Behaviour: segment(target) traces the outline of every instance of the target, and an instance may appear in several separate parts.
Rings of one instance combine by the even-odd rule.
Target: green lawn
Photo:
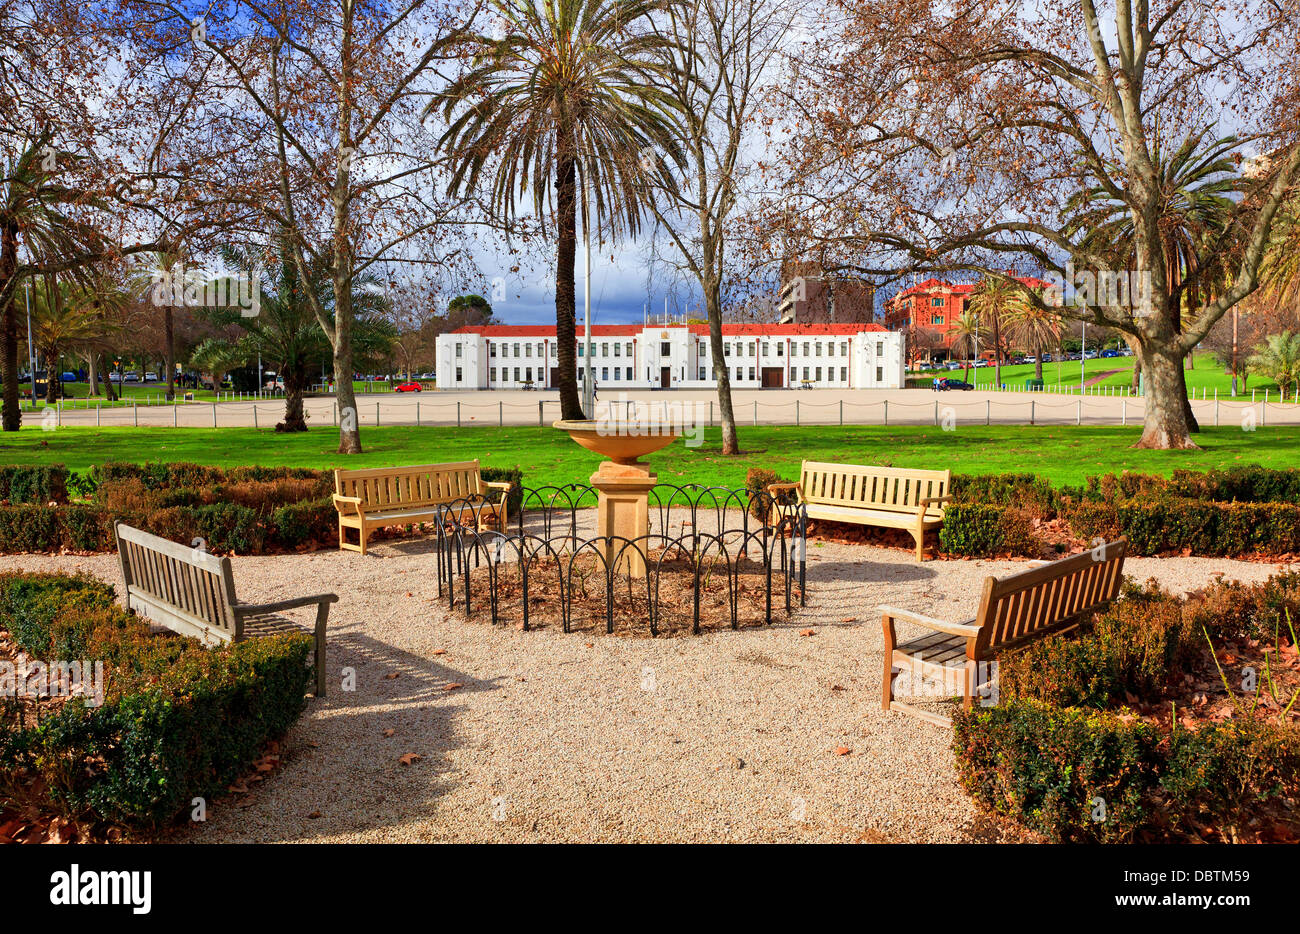
[[[741,427],[742,456],[731,459],[720,456],[718,430],[707,430],[703,446],[689,449],[682,440],[648,458],[663,483],[741,486],[749,466],[772,469],[796,479],[801,459],[950,469],[967,473],[1032,472],[1059,483],[1080,483],[1086,476],[1128,470],[1168,475],[1175,468],[1207,469],[1249,464],[1292,468],[1300,441],[1300,427],[1267,427],[1248,433],[1234,427],[1207,428],[1196,438],[1203,450],[1170,452],[1131,449],[1141,430],[1134,427],[1018,426],[964,427],[950,433],[934,427],[872,426]],[[33,425],[15,434],[0,435],[0,464],[61,462],[76,471],[111,460],[146,461],[191,461],[221,465],[252,464],[327,468],[414,464],[478,458],[487,466],[522,466],[529,486],[586,481],[600,460],[551,428],[369,427],[361,431],[366,453],[352,458],[336,454],[337,432],[328,426],[289,436],[248,428],[64,428],[47,432]]]
[[[1212,398],[1217,390],[1220,397],[1230,398],[1231,377],[1210,353],[1201,353],[1195,357],[1195,368],[1185,371],[1188,388],[1199,398],[1204,389],[1207,398]],[[1135,357],[1118,357],[1083,361],[1087,380],[1091,381],[1104,372],[1118,371],[1089,386],[1089,392],[1095,392],[1097,387],[1127,387],[1131,385]],[[1062,386],[1064,390],[1077,391],[1080,383],[1080,361],[1065,361],[1043,364],[1043,379],[1048,387]],[[1035,368],[1033,364],[1002,366],[1002,383],[1011,389],[1022,390],[1026,381],[1034,377]],[[990,367],[968,369],[966,378],[978,388],[987,389],[994,385],[995,369]],[[1252,375],[1247,382],[1246,397],[1254,389],[1258,389],[1261,399],[1265,389],[1272,390],[1271,402],[1277,399],[1277,383],[1270,379]],[[925,371],[918,375],[962,378],[962,371]]]

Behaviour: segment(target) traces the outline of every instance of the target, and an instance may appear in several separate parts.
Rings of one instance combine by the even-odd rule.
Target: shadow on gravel
[[[221,799],[211,810],[209,826],[188,836],[192,841],[296,841],[400,826],[431,815],[455,778],[445,753],[461,744],[455,721],[465,708],[454,699],[464,693],[496,690],[498,679],[476,680],[442,660],[408,653],[360,633],[344,631],[328,638],[329,678],[327,698],[308,701],[308,708],[282,744],[283,758],[280,768],[267,781],[253,786],[250,794]],[[342,689],[350,668],[354,690]]]

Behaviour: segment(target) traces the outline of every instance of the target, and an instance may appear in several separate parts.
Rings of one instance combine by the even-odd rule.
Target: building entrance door
[[[661,388],[670,388],[671,378],[671,367],[667,366],[661,367]]]

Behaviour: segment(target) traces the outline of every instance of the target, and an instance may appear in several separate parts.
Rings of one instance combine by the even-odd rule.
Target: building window
[[[878,341],[876,344],[876,352],[877,356],[882,356],[884,352],[884,345],[882,341]]]
[[[848,349],[849,345],[847,341],[840,343],[840,356],[848,356]]]
[[[815,381],[820,382],[822,379],[822,367],[817,367],[815,371]]]
[[[489,342],[488,346],[489,352],[489,357],[497,357],[497,346],[493,343]]]
[[[633,357],[633,342],[627,342],[625,346],[626,351],[626,355],[629,359]]]
[[[617,367],[614,367],[613,372],[614,376],[614,380],[618,381],[621,380],[621,368]],[[618,345],[615,345],[616,349]]]
[[[670,342],[665,341],[661,343],[661,348],[660,352],[662,357],[671,357],[671,346]]]
[[[834,342],[829,342],[827,345],[827,356],[835,356],[835,346]]]
[[[943,299],[939,297],[931,298],[931,307],[943,307]]]
[[[724,356],[727,357],[731,356],[731,352],[732,348],[730,343],[724,343]]]
[[[525,380],[531,382],[533,377],[532,368],[528,366],[525,370]]]
[[[706,372],[705,368],[701,366],[699,369],[699,374],[698,379],[703,382],[706,378]]]
[[[609,357],[609,347],[608,343],[603,343],[599,346],[601,346],[600,352],[603,357]]]
[[[621,356],[621,346],[618,342],[613,345],[614,352],[614,356],[617,357]]]
[[[609,367],[603,367],[601,373],[601,379],[608,381],[609,377]]]
[[[769,345],[767,342],[763,342],[762,345],[761,352],[764,357],[768,356],[770,352]]]
[[[536,346],[536,356],[539,358],[544,358],[544,345],[539,342]]]
[[[931,322],[936,325],[941,325],[945,322],[942,314],[935,314],[937,315],[932,315]]]
[[[491,368],[489,372],[490,372],[490,382],[496,382],[497,378],[497,373],[496,368]]]
[[[455,345],[455,358],[462,358],[462,345],[458,341]]]
[[[755,367],[749,367],[749,375],[748,377],[750,381],[755,381],[756,377]]]
[[[776,355],[779,357],[783,356],[783,346],[784,346],[782,342],[777,342],[776,347]]]
[[[842,366],[840,369],[840,381],[845,384],[848,381],[847,368]]]
[[[521,372],[519,367],[514,367],[514,382],[520,382],[520,372]]]
[[[524,348],[525,356],[531,358],[532,354],[532,345],[525,345]]]
[[[626,378],[629,382],[633,379],[633,368],[629,366],[630,367],[626,367]]]
[[[577,357],[584,357],[585,351],[585,345],[579,342],[577,349]]]
[[[736,371],[736,377],[737,382],[742,381],[743,379],[743,369],[737,366]]]
[[[877,383],[883,382],[883,368],[877,365],[875,372],[875,379]]]
[[[801,355],[807,358],[810,354],[810,346],[808,342],[804,342],[802,348]]]
[[[810,380],[810,369],[807,367],[803,367],[803,380]]]
[[[462,381],[463,377],[462,372],[462,368],[458,366],[455,372],[455,379],[458,383]]]
[[[792,385],[797,379],[797,369],[794,367],[790,367],[790,381]]]

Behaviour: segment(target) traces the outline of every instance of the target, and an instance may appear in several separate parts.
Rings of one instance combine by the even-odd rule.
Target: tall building
[[[604,390],[631,389],[716,388],[715,366],[727,366],[733,388],[776,388],[807,385],[818,388],[901,388],[904,381],[904,334],[890,332],[876,324],[771,324],[729,323],[723,324],[723,358],[713,360],[707,324],[641,325],[593,325],[591,365],[597,385]],[[554,388],[558,383],[557,347],[554,326],[512,325],[485,325],[466,327],[438,336],[438,388],[452,390],[485,389]],[[579,381],[585,379],[585,342],[580,328],[576,343]]]
[[[783,264],[779,319],[783,323],[808,324],[866,324],[875,321],[875,290],[873,285],[863,280],[826,274],[817,263],[791,263]]]

